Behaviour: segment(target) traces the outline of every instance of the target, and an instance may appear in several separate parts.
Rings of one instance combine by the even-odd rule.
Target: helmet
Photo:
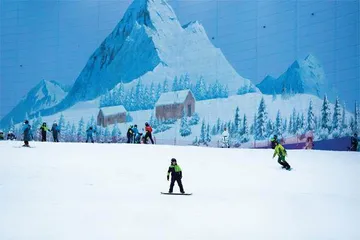
[[[25,120],[25,124],[28,124],[30,122],[27,120]]]
[[[137,124],[136,124],[133,126],[137,128]]]
[[[171,161],[171,163],[178,161],[174,158],[172,158]]]
[[[145,122],[145,126],[149,126],[149,123],[147,122]]]

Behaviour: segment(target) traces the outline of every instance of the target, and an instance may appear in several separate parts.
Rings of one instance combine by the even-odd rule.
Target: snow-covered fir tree
[[[169,92],[169,84],[167,79],[165,79],[163,83],[163,91],[162,92],[164,93]]]
[[[346,106],[344,102],[342,109],[342,115],[341,128],[342,136],[348,136],[352,133],[351,132],[348,125],[346,113]]]
[[[213,125],[212,129],[211,130],[211,135],[214,135],[212,136],[217,135],[216,126],[217,125]]]
[[[355,104],[354,121],[352,132],[355,133],[359,134],[360,132],[360,108],[358,103],[356,100]]]
[[[13,119],[13,118],[10,119],[9,130],[14,132],[15,130],[15,125]]]
[[[205,138],[206,142],[206,143],[210,143],[211,142],[210,127],[210,126],[211,125],[207,124],[206,131],[206,140]]]
[[[72,127],[69,121],[68,121],[66,125],[64,130],[62,131],[63,141],[68,142],[72,142],[73,137],[72,134]]]
[[[266,136],[269,137],[273,135],[274,131],[274,125],[271,119],[268,119],[266,126]]]
[[[112,141],[114,143],[115,143],[119,142],[121,134],[121,133],[120,129],[119,129],[117,124],[114,125],[111,135]]]
[[[281,136],[283,132],[283,127],[281,115],[280,110],[278,110],[275,122],[274,130],[274,134],[278,136]]]
[[[71,127],[70,134],[70,142],[76,142],[77,140],[77,136],[76,127],[74,123],[73,123]]]
[[[163,88],[161,84],[159,83],[156,90],[156,101],[159,99],[163,91]]]
[[[186,73],[183,78],[183,89],[191,89],[191,83],[190,78],[188,73]]]
[[[285,118],[283,121],[282,134],[286,133],[287,132],[288,120]]]
[[[190,126],[195,125],[197,125],[199,123],[200,119],[199,115],[197,114],[199,113],[194,113],[189,122]]]
[[[221,125],[221,121],[219,117],[216,122],[216,134],[219,134],[220,133],[222,129]]]
[[[341,108],[339,98],[337,97],[335,102],[333,114],[332,127],[332,136],[335,138],[337,138],[341,136],[342,124],[341,125],[342,118],[341,113],[342,115]]]
[[[237,107],[235,111],[234,122],[234,129],[235,127],[234,131],[237,133],[238,133],[240,128],[240,124],[241,120],[240,121],[239,107]]]
[[[257,113],[256,125],[255,132],[255,139],[260,140],[265,139],[267,136],[266,125],[268,121],[267,112],[264,98],[262,96],[262,98],[259,105]]]
[[[298,126],[297,116],[298,116],[295,108],[293,108],[292,117],[291,115],[292,119],[291,131],[290,133],[292,134],[296,134]]]
[[[191,133],[191,129],[187,120],[187,117],[185,111],[183,113],[182,119],[181,117],[180,129],[179,131],[181,136],[184,137],[189,136]]]
[[[201,130],[199,140],[200,143],[205,143],[206,141],[206,129],[205,120],[203,119],[201,127]]]
[[[249,135],[249,131],[247,119],[246,115],[244,113],[243,120],[242,129],[241,133],[242,137],[242,142],[248,142],[250,139]]]
[[[179,83],[178,78],[176,75],[173,81],[172,87],[172,91],[177,91],[181,88],[179,88]]]
[[[97,126],[95,134],[95,138],[94,140],[99,143],[103,143],[104,141],[104,128],[100,126]]]
[[[203,100],[207,99],[207,91],[205,82],[203,78],[204,77],[200,77],[196,83],[195,87],[193,91],[193,92],[195,96],[196,100]]]
[[[314,131],[316,126],[315,121],[315,116],[313,110],[313,105],[312,100],[310,100],[307,114],[307,125],[306,130],[310,131]]]
[[[84,142],[85,138],[86,131],[85,129],[85,125],[83,117],[82,116],[78,124],[77,137],[77,141],[80,142]]]
[[[328,139],[331,128],[331,122],[330,117],[331,119],[331,113],[330,109],[329,102],[326,95],[325,94],[321,110],[321,128],[318,135],[320,136],[320,139]]]
[[[108,125],[106,128],[105,126],[104,137],[103,142],[106,143],[112,142],[111,141],[111,136],[110,131]]]

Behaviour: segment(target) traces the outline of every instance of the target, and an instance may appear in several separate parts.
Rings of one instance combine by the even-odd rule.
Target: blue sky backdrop
[[[229,61],[241,76],[251,79],[255,83],[259,83],[267,74],[277,77],[282,73],[297,59],[302,59],[311,53],[320,61],[324,68],[329,86],[334,86],[342,100],[349,103],[351,110],[354,100],[360,100],[360,0],[317,1],[305,0],[298,1],[212,0],[193,1],[185,0],[169,0],[182,24],[196,19],[203,24],[211,41],[222,50]],[[86,0],[82,1],[62,1],[58,0],[36,1],[17,1],[1,0],[0,11],[0,118],[12,109],[26,93],[42,79],[57,81],[64,84],[72,84],[79,74],[90,56],[120,20],[131,1],[127,0],[97,1]]]

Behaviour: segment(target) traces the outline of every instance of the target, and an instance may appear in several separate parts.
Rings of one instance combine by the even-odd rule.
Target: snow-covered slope
[[[300,61],[295,61],[280,77],[276,79],[270,76],[268,76],[259,84],[256,86],[265,94],[271,94],[294,93],[305,93],[312,94],[316,96],[321,97],[326,93],[331,94],[329,90],[325,85],[325,74],[323,69],[321,65],[318,60],[314,56],[310,54],[304,60]]]
[[[11,119],[12,118],[15,123],[17,122],[24,121],[26,112],[29,116],[34,113],[40,110],[49,108],[56,105],[62,100],[63,100],[67,93],[67,89],[58,83],[54,81],[43,80],[29,91],[27,95],[16,105],[14,109],[5,116],[1,121],[1,125],[5,126],[9,124]]]
[[[223,55],[220,49],[215,48],[209,39],[202,25],[197,22],[193,22],[182,27],[179,22],[173,10],[165,0],[134,0],[119,23],[112,32],[95,51],[80,74],[68,95],[62,103],[49,111],[44,111],[45,115],[65,109],[79,101],[94,99],[112,88],[120,82],[129,83],[141,77],[143,83],[147,84],[161,82],[166,78],[171,80],[175,77],[187,73],[194,82],[202,76],[209,84],[218,80],[229,86],[230,93],[235,93],[240,86],[251,84],[250,81],[239,76]]]
[[[12,147],[22,144],[18,142],[0,142],[0,219],[0,239],[36,240],[121,239],[193,240],[204,239],[260,239],[295,240],[314,239],[318,240],[333,239],[360,239],[360,231],[358,225],[360,221],[360,193],[358,186],[360,175],[359,153],[347,152],[299,151],[288,151],[288,160],[294,169],[290,172],[281,169],[275,159],[271,159],[272,150],[248,150],[139,145],[101,144],[30,143],[37,148],[26,149]],[[183,182],[186,192],[193,192],[193,196],[170,196],[160,195],[160,191],[167,191],[169,184],[166,180],[166,173],[172,157],[176,158],[183,171]],[[178,192],[178,186],[173,189]]]

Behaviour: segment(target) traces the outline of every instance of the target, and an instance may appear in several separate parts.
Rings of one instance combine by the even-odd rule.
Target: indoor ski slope
[[[211,148],[113,144],[31,143],[35,148],[18,148],[22,143],[1,141],[0,149],[0,239],[53,240],[63,240],[100,239],[104,240],[135,239],[173,240],[202,239],[274,239],[279,240],[312,239],[360,239],[360,153],[346,152],[298,151],[289,151],[288,161],[295,170],[289,172],[281,169],[276,160],[272,158],[272,150],[221,149]],[[183,183],[186,192],[193,192],[193,196],[171,196],[161,195],[159,191],[168,191],[166,173],[172,157],[176,158],[183,171]]]

